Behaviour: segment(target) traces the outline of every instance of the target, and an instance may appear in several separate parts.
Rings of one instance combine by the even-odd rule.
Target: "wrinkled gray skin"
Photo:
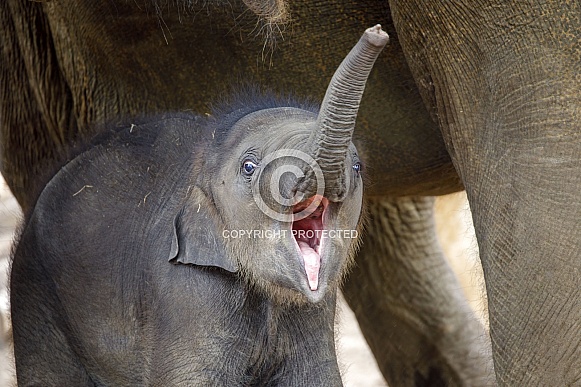
[[[428,8],[424,1],[390,1],[394,22],[413,74],[427,107],[438,123],[455,166],[465,186],[472,211],[486,283],[490,320],[490,330],[496,375],[499,384],[512,386],[555,385],[575,385],[581,382],[581,230],[579,223],[581,211],[581,2],[540,1],[509,2],[489,0],[460,4],[456,2],[431,2]]]
[[[316,295],[300,293],[308,286],[291,238],[274,240],[244,239],[246,250],[241,250],[234,239],[222,239],[222,229],[249,229],[290,228],[268,220],[255,206],[247,184],[240,176],[239,154],[209,147],[204,150],[200,143],[200,120],[190,116],[167,117],[141,125],[129,126],[72,160],[49,182],[25,228],[13,259],[11,295],[16,372],[19,385],[67,386],[132,385],[242,385],[246,384],[319,385],[328,379],[337,384],[341,382],[334,349],[333,324],[335,292],[328,288]],[[271,268],[282,286],[277,286],[277,300],[264,289],[240,279],[238,266],[250,253],[258,277],[268,275]],[[207,172],[214,170],[229,176],[225,186],[211,183]],[[230,225],[228,217],[236,209],[242,220]],[[352,227],[358,219],[357,210],[347,214]],[[194,166],[194,156],[205,158],[203,165]],[[238,126],[228,136],[245,136]],[[256,134],[244,144],[257,146]],[[344,264],[346,253],[334,255]],[[306,136],[299,130],[293,134],[299,139]],[[302,300],[308,298],[321,301],[314,304]],[[223,202],[224,193],[231,197]]]
[[[433,385],[444,380],[448,384],[480,385],[490,372],[491,359],[484,329],[470,313],[466,301],[456,295],[461,292],[435,240],[433,231],[431,198],[395,199],[391,196],[441,194],[463,189],[441,134],[424,106],[407,63],[386,1],[289,2],[287,12],[293,19],[280,38],[275,24],[257,24],[257,18],[239,1],[203,7],[200,1],[188,8],[182,0],[163,2],[167,5],[155,9],[156,1],[54,0],[44,3],[16,0],[0,1],[1,54],[0,59],[0,123],[2,173],[25,212],[30,210],[45,181],[46,170],[52,170],[76,139],[84,141],[94,135],[95,124],[120,117],[191,109],[201,115],[210,112],[208,105],[231,91],[231,86],[244,79],[282,93],[293,92],[297,97],[320,101],[335,69],[366,27],[381,22],[393,39],[376,63],[360,107],[354,141],[361,153],[367,154],[365,175],[371,183],[365,191],[383,202],[405,202],[422,207],[421,217],[401,218],[397,210],[392,217],[372,213],[374,232],[363,235],[365,245],[373,242],[371,235],[382,235],[380,248],[363,250],[352,276],[358,280],[346,282],[345,292],[388,382],[395,386]],[[275,48],[265,47],[264,31],[270,31],[279,38]],[[285,14],[254,5],[252,10],[267,9],[264,18]],[[384,281],[388,281],[394,294],[385,294]],[[406,268],[406,275],[392,276],[400,268]],[[409,261],[422,263],[417,265],[400,265]],[[431,313],[440,305],[442,313]]]
[[[281,1],[248,1],[250,9],[269,21],[291,20],[270,56],[255,20],[244,4],[232,0],[227,7],[193,7],[193,13],[186,13],[186,1],[154,2],[53,0],[45,4],[9,0],[0,3],[0,21],[3,31],[0,71],[3,173],[23,208],[31,207],[36,178],[78,137],[89,137],[92,123],[131,113],[191,109],[201,113],[235,79],[248,79],[275,88],[321,99],[324,86],[354,38],[369,24],[381,22],[393,41],[377,63],[361,106],[356,134],[368,156],[369,193],[376,204],[371,207],[374,231],[364,238],[364,248],[345,291],[386,378],[393,385],[476,385],[492,374],[482,327],[468,316],[463,300],[458,307],[457,289],[433,236],[431,198],[400,196],[442,194],[466,188],[473,213],[487,287],[496,379],[504,385],[570,385],[579,380],[579,283],[580,229],[579,132],[580,2],[478,0],[474,1],[293,1],[280,13]],[[395,267],[406,275],[392,276]]]
[[[293,232],[357,230],[361,211],[363,186],[356,149],[350,140],[368,72],[388,36],[376,27],[367,31],[336,72],[319,113],[243,94],[220,114],[203,118],[190,114],[171,114],[108,130],[56,173],[45,187],[24,226],[14,254],[11,277],[11,306],[18,385],[68,386],[135,385],[177,386],[210,385],[264,385],[303,386],[342,385],[333,342],[336,292],[357,242],[354,234],[321,234],[315,237],[294,236]],[[319,166],[326,186],[291,168],[306,172],[311,168],[292,155],[305,151]],[[296,191],[317,193],[318,202],[305,218],[298,216],[313,195],[294,196]],[[262,212],[254,198],[258,194],[271,209],[287,218],[279,221]],[[235,237],[240,230],[279,232],[276,236]],[[312,281],[310,257],[316,249],[320,264]],[[272,196],[273,184],[290,203],[279,205]],[[280,151],[296,153],[267,162],[269,156]],[[332,149],[321,149],[315,145],[328,143],[328,135],[334,139]]]

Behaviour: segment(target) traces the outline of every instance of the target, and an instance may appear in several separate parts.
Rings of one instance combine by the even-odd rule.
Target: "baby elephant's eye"
[[[359,174],[361,172],[362,168],[361,164],[360,162],[356,162],[352,167],[355,172],[355,173]]]
[[[257,166],[253,161],[249,160],[245,160],[242,164],[242,171],[245,175],[249,176],[253,174]]]

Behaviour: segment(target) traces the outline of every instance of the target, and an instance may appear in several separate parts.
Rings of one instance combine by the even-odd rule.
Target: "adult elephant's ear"
[[[223,228],[214,207],[211,202],[199,188],[194,187],[189,196],[185,205],[175,217],[172,238],[169,261],[176,264],[189,264],[201,266],[212,266],[221,268],[230,272],[238,271],[237,263],[231,261],[227,255],[222,234]]]

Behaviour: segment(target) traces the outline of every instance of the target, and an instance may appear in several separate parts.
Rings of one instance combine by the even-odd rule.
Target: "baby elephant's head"
[[[239,271],[247,281],[280,302],[318,302],[331,290],[336,289],[347,267],[357,243],[363,191],[362,166],[352,139],[359,105],[368,75],[377,56],[389,39],[378,25],[367,30],[336,72],[330,84],[319,112],[294,106],[274,105],[248,111],[236,109],[216,124],[217,130],[206,161],[210,171],[208,186],[204,190],[206,199],[214,204],[215,212],[210,217],[216,220],[217,240],[211,243],[223,245],[226,260],[220,266],[231,271]]]

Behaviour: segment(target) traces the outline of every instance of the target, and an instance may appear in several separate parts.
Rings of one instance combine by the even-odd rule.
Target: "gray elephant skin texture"
[[[117,128],[113,125],[56,173],[41,193],[24,226],[13,256],[11,279],[11,308],[14,325],[14,347],[18,382],[22,385],[286,385],[307,386],[342,385],[334,347],[334,320],[337,289],[356,246],[363,192],[360,161],[351,139],[360,102],[371,67],[389,38],[378,25],[367,29],[334,74],[318,113],[294,103],[244,95],[209,117],[170,114]]]
[[[256,152],[268,151],[265,143],[276,148],[289,145],[294,139],[305,140],[309,133],[304,124],[315,119],[315,113],[292,107],[251,109],[224,117],[237,123],[224,134],[219,126],[207,127],[212,120],[191,115],[169,115],[118,128],[101,136],[98,142],[66,164],[46,186],[24,228],[15,255],[12,274],[12,298],[17,372],[21,385],[258,385],[341,385],[335,352],[333,330],[336,288],[356,239],[329,240],[320,270],[333,273],[327,284],[321,278],[317,292],[310,290],[291,235],[293,225],[271,220],[255,206],[241,163],[250,147]],[[356,230],[360,214],[362,184],[358,175],[348,172],[353,183],[344,203],[329,203],[325,209],[326,227]],[[250,229],[287,231],[287,238],[230,238],[223,231]],[[289,134],[288,126],[263,126],[251,133],[247,128],[257,126],[257,118],[270,123],[287,119],[303,128]]]
[[[205,2],[177,1],[54,0],[46,2],[7,0],[0,3],[0,24],[2,28],[0,67],[1,171],[23,209],[32,207],[37,180],[77,139],[92,137],[94,124],[121,116],[191,109],[200,114],[236,79],[249,79],[276,91],[292,90],[299,96],[320,99],[327,82],[353,40],[368,24],[380,22],[392,36],[392,42],[370,77],[360,112],[356,140],[366,144],[368,187],[372,232],[368,233],[344,291],[388,383],[399,386],[436,385],[575,385],[580,380],[581,336],[578,312],[581,308],[581,227],[580,129],[581,83],[581,4],[577,1],[524,0],[432,1],[257,1]],[[490,334],[467,313],[433,233],[432,198],[422,197],[463,190],[467,190],[484,272],[490,319]],[[255,13],[266,19],[265,28],[281,36],[270,56],[258,31]],[[278,16],[291,21],[276,30]]]

